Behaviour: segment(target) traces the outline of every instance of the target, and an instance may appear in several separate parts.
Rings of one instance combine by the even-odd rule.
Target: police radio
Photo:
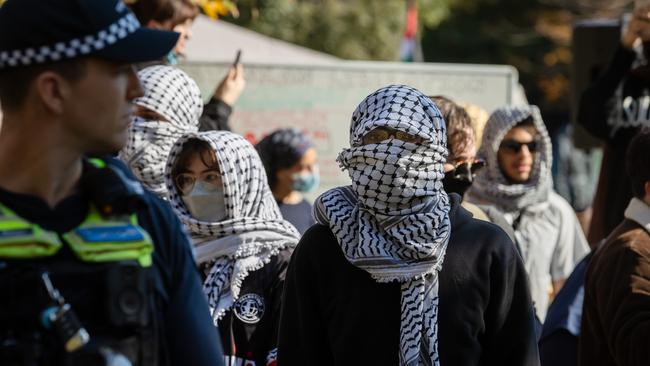
[[[43,272],[41,276],[42,281],[46,289],[49,296],[53,302],[52,306],[45,309],[41,315],[43,326],[47,329],[53,329],[59,338],[63,343],[65,350],[70,353],[75,351],[86,345],[90,341],[90,336],[79,320],[69,304],[65,300],[58,290],[54,286],[51,281],[47,272]]]

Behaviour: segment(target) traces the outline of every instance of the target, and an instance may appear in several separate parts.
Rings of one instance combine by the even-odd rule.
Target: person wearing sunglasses
[[[351,115],[350,146],[339,153],[337,161],[350,176],[350,184],[332,189],[321,195],[314,204],[314,216],[317,222],[304,234],[295,250],[286,274],[278,348],[278,365],[459,365],[538,365],[533,312],[524,266],[511,240],[495,225],[475,218],[461,206],[459,194],[446,194],[442,183],[447,153],[445,122],[439,110],[427,96],[408,85],[389,85],[367,96]]]
[[[577,263],[588,253],[589,248],[577,218],[572,208],[563,198],[553,191],[551,173],[552,152],[550,139],[538,108],[534,106],[506,106],[498,109],[492,113],[485,128],[482,143],[478,155],[486,160],[487,168],[479,172],[469,192],[468,200],[477,203],[488,203],[498,208],[515,230],[515,237],[528,272],[532,296],[539,319],[544,321],[549,303],[559,291]]]
[[[503,229],[513,242],[515,242],[514,231],[501,212],[491,205],[478,205],[464,200],[465,193],[471,186],[477,173],[486,166],[486,161],[477,157],[476,136],[470,116],[463,107],[444,96],[432,96],[432,100],[440,110],[446,123],[447,131],[447,143],[449,154],[444,165],[445,176],[443,180],[443,185],[447,193],[456,193],[460,196],[463,208],[471,212],[475,218],[494,223]]]
[[[165,174],[170,203],[192,237],[196,259],[204,279],[203,290],[207,296],[211,311],[213,324],[220,332],[227,364],[274,365],[281,299],[285,273],[293,247],[297,244],[300,235],[293,225],[283,219],[268,184],[264,168],[254,147],[241,136],[224,131],[186,133],[172,147],[167,164]]]

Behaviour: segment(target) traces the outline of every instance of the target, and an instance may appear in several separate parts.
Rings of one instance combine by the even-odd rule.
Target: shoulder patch
[[[264,299],[259,294],[249,293],[238,298],[233,307],[235,316],[244,323],[251,324],[255,324],[259,322],[264,315],[265,309]]]

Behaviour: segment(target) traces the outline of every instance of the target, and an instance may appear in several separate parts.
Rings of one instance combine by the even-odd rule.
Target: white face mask
[[[224,220],[227,216],[225,204],[223,188],[212,184],[201,181],[197,181],[190,193],[182,197],[182,199],[191,215],[197,220],[209,222],[219,222]]]

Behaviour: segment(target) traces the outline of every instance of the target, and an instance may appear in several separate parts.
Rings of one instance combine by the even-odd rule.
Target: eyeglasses
[[[463,161],[459,162],[454,165],[454,176],[458,178],[471,176],[472,178],[476,175],[478,171],[486,166],[486,162],[481,159],[475,159],[470,161]]]
[[[182,173],[176,176],[174,180],[177,188],[183,195],[187,195],[192,191],[197,180],[205,182],[214,185],[219,186],[223,185],[220,173],[216,170],[210,170],[200,174],[198,178],[188,173]]]
[[[365,134],[362,138],[362,144],[365,145],[373,144],[377,144],[383,141],[387,140],[392,137],[399,140],[406,142],[415,143],[423,143],[424,139],[421,137],[412,135],[408,133],[390,128],[384,127],[378,127]]]
[[[528,142],[521,142],[514,140],[503,140],[498,149],[502,149],[508,153],[517,154],[521,151],[523,146],[526,146],[530,153],[534,153],[538,150],[539,146],[539,141],[535,140]]]

